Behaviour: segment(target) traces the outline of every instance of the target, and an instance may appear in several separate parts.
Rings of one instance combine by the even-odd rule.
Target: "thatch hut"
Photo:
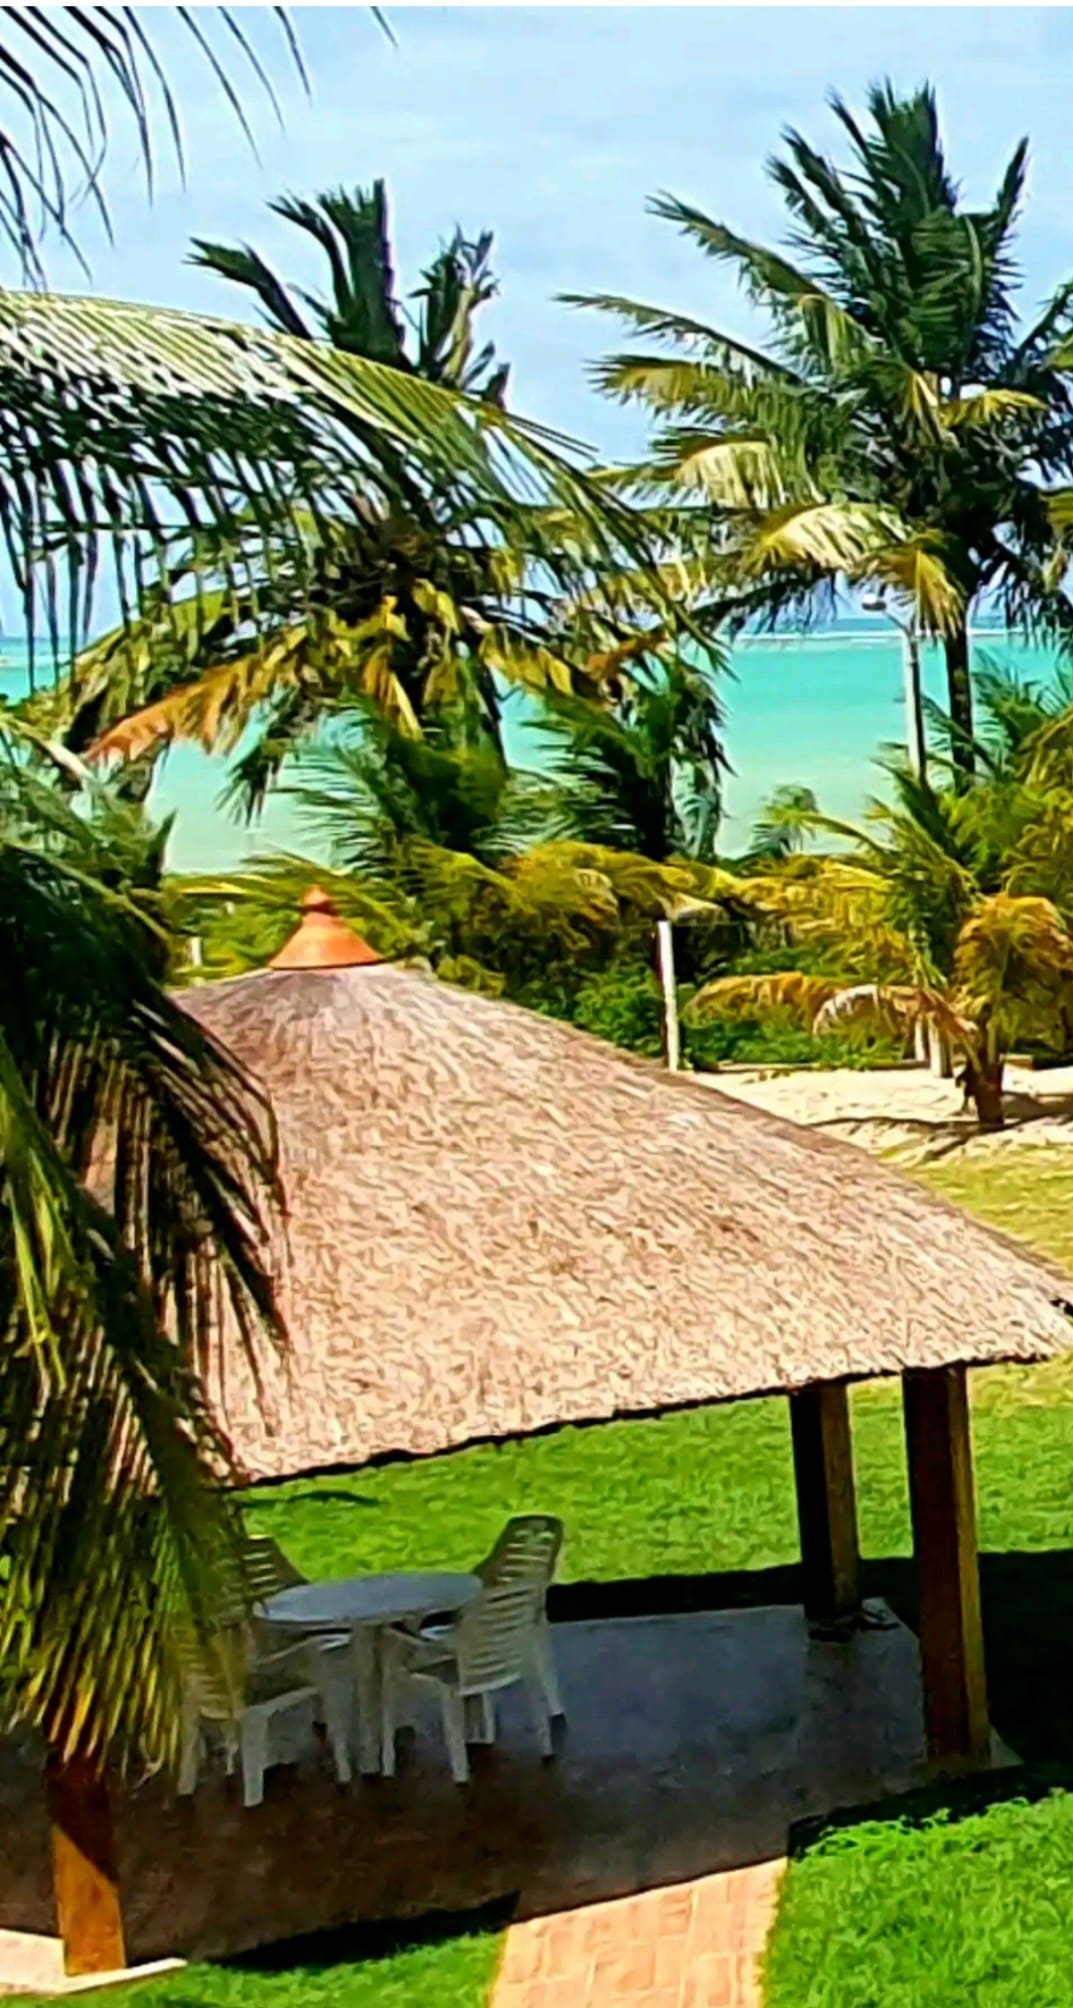
[[[782,1392],[790,1401],[807,1603],[818,1617],[846,1616],[857,1604],[857,1540],[846,1384],[858,1379],[902,1375],[916,1550],[921,1573],[922,1641],[930,1750],[945,1763],[977,1760],[988,1746],[965,1375],[967,1365],[1044,1359],[1073,1345],[1073,1281],[860,1152],[618,1052],[566,1026],[377,960],[313,894],[298,933],[269,970],[190,991],[183,1001],[268,1087],[278,1123],[290,1231],[283,1292],[293,1345],[288,1363],[270,1367],[262,1404],[236,1350],[214,1392],[245,1469],[258,1478],[359,1463],[383,1453],[425,1453],[556,1425]]]

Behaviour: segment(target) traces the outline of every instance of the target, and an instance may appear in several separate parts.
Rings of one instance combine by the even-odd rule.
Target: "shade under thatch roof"
[[[269,1088],[278,1120],[291,1243],[283,1294],[293,1345],[288,1372],[269,1366],[263,1413],[236,1348],[217,1396],[243,1466],[259,1477],[362,1461],[380,1452],[426,1453],[469,1440],[536,1428],[951,1363],[1041,1359],[1073,1346],[1073,1281],[861,1152],[628,1056],[564,1025],[396,966],[283,967],[185,992],[182,1000]]]

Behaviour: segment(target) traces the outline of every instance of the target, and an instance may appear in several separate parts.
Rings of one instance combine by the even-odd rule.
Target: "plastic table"
[[[386,1627],[400,1622],[419,1623],[434,1615],[453,1616],[477,1598],[482,1586],[479,1577],[463,1573],[429,1572],[398,1572],[372,1576],[332,1579],[297,1585],[271,1596],[260,1605],[258,1615],[275,1626],[308,1632],[349,1633],[358,1703],[358,1764],[362,1775],[378,1775],[383,1768],[380,1741],[380,1636]]]

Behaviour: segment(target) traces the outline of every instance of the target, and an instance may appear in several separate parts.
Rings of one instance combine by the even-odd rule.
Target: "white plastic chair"
[[[514,1516],[505,1526],[488,1557],[474,1571],[488,1590],[530,1585],[537,1593],[535,1649],[538,1671],[551,1718],[565,1718],[545,1599],[561,1552],[564,1530],[562,1521],[549,1515]]]
[[[318,1655],[315,1663],[317,1696],[313,1716],[318,1726],[329,1728],[329,1718],[341,1724],[348,1752],[355,1748],[354,1719],[356,1698],[346,1634],[327,1634],[274,1624],[270,1617],[254,1617],[251,1628],[258,1658],[262,1660],[303,1643]],[[271,1537],[247,1536],[243,1543],[242,1564],[247,1605],[258,1605],[283,1590],[305,1584],[308,1580]]]
[[[542,1755],[553,1756],[550,1716],[538,1659],[538,1594],[531,1584],[485,1589],[451,1626],[434,1636],[417,1636],[392,1627],[383,1634],[381,1680],[383,1775],[394,1776],[396,1732],[408,1715],[407,1690],[414,1686],[432,1686],[439,1699],[444,1734],[455,1783],[466,1784],[470,1776],[467,1749],[467,1704],[479,1704],[482,1730],[469,1741],[495,1741],[495,1695],[519,1683],[526,1689]]]
[[[178,1795],[190,1795],[196,1784],[208,1730],[220,1737],[229,1776],[238,1757],[243,1777],[243,1805],[260,1805],[265,1793],[265,1770],[293,1753],[284,1732],[296,1727],[311,1744],[314,1721],[325,1721],[340,1786],[350,1782],[350,1719],[346,1687],[331,1662],[345,1659],[334,1640],[300,1639],[278,1651],[258,1651],[254,1625],[238,1623],[222,1625],[207,1651],[186,1650]]]

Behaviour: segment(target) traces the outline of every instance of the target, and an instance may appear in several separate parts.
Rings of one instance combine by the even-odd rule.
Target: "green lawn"
[[[1070,1957],[1069,1918],[1073,1873],[1073,1796],[1056,1794],[1038,1803],[1010,1802],[957,1822],[873,1823],[835,1833],[790,1869],[765,1965],[766,2008],[1069,2008],[1073,2000],[1073,1961]]]
[[[487,1549],[509,1513],[524,1509],[557,1512],[567,1525],[564,1579],[593,1581],[715,1571],[757,1571],[756,1597],[792,1596],[796,1545],[786,1404],[760,1400],[651,1421],[616,1424],[259,1491],[248,1501],[251,1526],[276,1537],[307,1574],[328,1575],[426,1563],[463,1567]],[[1047,1892],[1073,1896],[1073,1802],[1056,1799],[1030,1809],[1006,1807],[944,1830],[859,1829],[806,1855],[789,1873],[771,1961],[770,2008],[900,2008],[941,2001],[1073,2008],[1073,1978],[1055,1982],[1059,1924]],[[995,1721],[1010,1743],[1031,1761],[1073,1764],[1073,1377],[1065,1364],[1030,1371],[992,1370],[975,1377],[974,1418],[985,1618]],[[405,1947],[376,1960],[295,1966],[270,1976],[252,1969],[200,1969],[152,1989],[152,2008],[298,2008],[410,2008],[484,2008],[495,1954],[494,1936]],[[983,1160],[946,1161],[921,1175],[956,1201],[1073,1265],[1073,1151],[1024,1147]],[[853,1408],[866,1584],[913,1621],[913,1587],[900,1412],[896,1388],[874,1385],[857,1390]]]
[[[137,1988],[138,2008],[486,2008],[499,1955],[500,1933],[489,1930],[460,1930],[453,1935],[440,1929],[401,1935],[361,1932],[330,1933],[223,1965],[200,1965]],[[23,1996],[19,2008],[50,2008],[46,2000]]]

